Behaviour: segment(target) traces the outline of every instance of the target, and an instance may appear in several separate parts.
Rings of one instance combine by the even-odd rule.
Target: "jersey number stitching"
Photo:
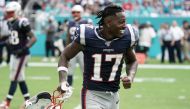
[[[11,31],[11,33],[10,40],[9,40],[12,45],[17,45],[19,43],[18,32],[16,31]]]
[[[122,58],[122,54],[106,54],[105,57],[105,61],[110,62],[114,59],[115,59],[115,62],[113,66],[112,65],[112,70],[110,74],[109,80],[107,81],[114,81],[116,74],[117,71],[120,64]],[[94,74],[91,78],[91,80],[98,81],[103,81],[103,79],[100,74],[101,74],[101,70],[102,58],[102,54],[95,54],[91,57],[93,57],[95,61],[94,66]]]

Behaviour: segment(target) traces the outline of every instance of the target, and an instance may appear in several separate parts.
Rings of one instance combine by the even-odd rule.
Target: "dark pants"
[[[53,41],[46,41],[45,45],[46,51],[46,57],[49,57],[49,52],[51,52],[53,57],[54,56],[55,56],[54,52],[54,48]]]
[[[163,45],[161,47],[162,54],[161,61],[163,64],[165,57],[165,50],[168,49],[169,61],[170,63],[174,63],[175,61],[175,59],[173,51],[173,47],[171,45],[171,41],[163,41]]]
[[[141,46],[137,45],[136,49],[134,50],[138,53],[143,53],[147,56],[149,54],[147,54],[149,50],[149,47]]]
[[[177,57],[179,62],[180,63],[184,62],[182,60],[182,54],[181,41],[179,40],[180,41],[175,41],[175,43],[173,47],[173,53],[175,57],[175,49],[177,53]],[[174,61],[175,63],[175,59],[174,57]]]

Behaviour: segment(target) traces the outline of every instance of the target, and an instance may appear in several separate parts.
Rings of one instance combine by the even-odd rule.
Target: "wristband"
[[[57,68],[57,70],[58,72],[62,71],[66,71],[64,72],[68,73],[68,68],[63,66],[61,66]]]

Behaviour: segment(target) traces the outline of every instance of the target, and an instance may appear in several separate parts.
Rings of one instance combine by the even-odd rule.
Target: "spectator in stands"
[[[141,10],[141,6],[139,2],[137,0],[133,5],[133,11],[129,13],[131,13],[131,15],[136,16],[137,16],[141,15],[140,10]]]
[[[50,51],[52,56],[51,61],[54,62],[55,62],[54,46],[54,39],[57,31],[57,27],[53,18],[51,17],[53,16],[49,17],[47,27],[46,25],[45,31],[46,35],[45,48],[46,57],[42,59],[44,60],[41,60],[45,62],[48,61],[49,55],[49,53]]]
[[[183,8],[184,10],[182,14],[184,16],[190,16],[190,0],[184,0],[184,4]]]
[[[165,50],[168,49],[168,58],[170,63],[173,63],[174,57],[173,53],[172,55],[173,49],[171,45],[172,39],[171,33],[169,28],[169,24],[165,23],[163,24],[162,24],[159,31],[158,30],[158,35],[160,39],[161,49],[162,54],[161,57],[161,63],[164,63],[165,59]]]
[[[183,50],[184,57],[184,61],[189,61],[190,63],[190,54],[189,56],[190,50],[190,26],[188,21],[184,20],[183,23],[184,39],[183,37],[184,41]]]
[[[177,57],[179,61],[179,63],[180,63],[184,62],[182,60],[182,47],[183,41],[184,33],[181,27],[179,27],[177,22],[174,20],[172,23],[172,27],[171,25],[170,29],[172,36],[172,40],[171,44],[173,47],[173,55],[175,56],[175,49],[177,52]],[[175,63],[175,57],[174,60],[173,60]]]
[[[173,0],[172,5],[172,9],[171,13],[174,15],[179,16],[181,16],[183,11],[183,6],[182,8],[183,4],[182,6],[183,2],[179,0]]]
[[[152,6],[150,5],[150,1],[143,1],[143,3],[141,7],[141,14],[144,16],[150,16],[153,10]]]
[[[133,5],[131,1],[132,0],[128,0],[128,1],[122,4],[123,9],[125,10],[132,11],[133,9]]]

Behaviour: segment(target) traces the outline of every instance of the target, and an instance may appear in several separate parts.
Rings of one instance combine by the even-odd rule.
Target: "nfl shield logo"
[[[111,42],[112,41],[106,41],[105,44],[106,46],[110,46]]]

